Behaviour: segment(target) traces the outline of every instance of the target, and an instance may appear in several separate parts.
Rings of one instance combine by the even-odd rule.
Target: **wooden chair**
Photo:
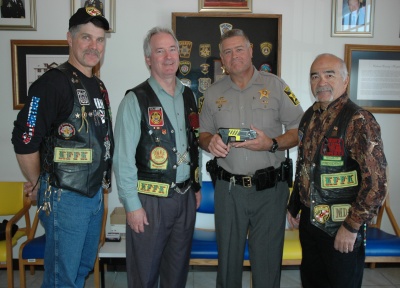
[[[21,288],[26,288],[26,283],[25,270],[26,266],[30,266],[30,274],[33,275],[35,274],[34,266],[44,266],[44,254],[46,238],[44,234],[40,236],[36,237],[36,232],[39,222],[38,214],[36,213],[32,227],[27,240],[20,246],[19,255],[19,264],[20,282]],[[105,230],[108,212],[108,192],[106,189],[103,194],[104,198],[104,210],[102,222],[102,226],[99,245],[98,244],[98,249],[104,245],[105,239]],[[94,287],[100,287],[99,261],[99,257],[97,256],[95,261],[94,272]]]
[[[11,217],[6,226],[6,239],[0,242],[0,268],[7,268],[7,282],[9,288],[14,288],[13,265],[13,248],[17,243],[20,238],[29,235],[31,228],[29,210],[31,206],[30,198],[25,196],[24,189],[24,182],[0,182],[0,216]],[[14,236],[12,236],[12,226],[24,217],[25,219],[25,227],[19,227]]]

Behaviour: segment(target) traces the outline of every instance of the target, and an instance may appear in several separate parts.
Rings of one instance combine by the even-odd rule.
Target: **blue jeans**
[[[49,191],[51,191],[50,196],[46,197],[48,186],[46,177],[42,177],[41,182],[41,186],[38,193],[38,201],[39,217],[44,227],[46,235],[46,243],[44,261],[44,276],[42,288],[51,287],[84,287],[85,279],[92,269],[97,255],[100,236],[102,219],[104,210],[102,188],[100,188],[97,194],[92,198],[87,197],[72,191],[51,187]],[[42,209],[40,209],[45,201],[49,200],[51,207],[51,211],[49,215]]]

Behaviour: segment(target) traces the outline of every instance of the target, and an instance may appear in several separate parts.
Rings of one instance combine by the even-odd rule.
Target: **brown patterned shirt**
[[[372,114],[365,110],[361,110],[354,114],[346,130],[345,143],[345,147],[349,152],[349,156],[353,159],[358,162],[361,170],[361,188],[357,196],[355,203],[353,203],[345,220],[349,225],[358,230],[362,224],[370,222],[377,213],[378,209],[384,201],[387,191],[387,185],[386,170],[387,164],[383,149],[380,126],[375,119]],[[308,128],[303,136],[304,154],[304,163],[299,177],[300,183],[300,199],[303,204],[310,208],[310,167],[318,146],[327,131],[335,120],[336,117],[342,108],[349,99],[346,93],[329,105],[326,110],[320,109],[320,103],[316,102],[313,106],[314,113],[309,124]]]

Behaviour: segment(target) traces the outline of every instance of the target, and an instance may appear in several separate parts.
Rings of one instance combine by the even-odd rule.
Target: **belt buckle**
[[[252,183],[251,176],[244,176],[246,177],[242,177],[242,186],[245,187],[252,187]]]

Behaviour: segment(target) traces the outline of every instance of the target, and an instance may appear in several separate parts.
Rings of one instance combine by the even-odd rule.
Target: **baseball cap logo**
[[[86,11],[89,15],[94,16],[102,16],[102,14],[97,8],[93,7],[86,7]]]

